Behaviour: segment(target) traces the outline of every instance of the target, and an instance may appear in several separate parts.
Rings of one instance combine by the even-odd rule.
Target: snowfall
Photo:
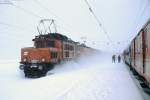
[[[131,76],[126,65],[123,62],[119,63],[112,63],[111,56],[111,54],[110,54],[103,53],[94,55],[90,56],[82,57],[80,59],[73,61],[68,62],[64,64],[58,65],[52,70],[48,73],[46,77],[45,77],[34,79],[25,78],[23,72],[19,70],[19,60],[0,61],[0,100],[143,100],[143,98],[139,90]]]

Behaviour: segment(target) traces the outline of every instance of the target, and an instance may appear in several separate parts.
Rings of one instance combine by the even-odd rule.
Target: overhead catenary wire
[[[0,5],[5,5],[3,4],[10,5],[12,4],[10,3],[1,3],[0,1]]]
[[[87,0],[84,0],[87,5],[89,9],[89,10],[94,17],[97,22],[99,26],[103,31],[110,43],[112,43],[112,41],[108,34],[106,30],[98,18],[90,5]]]
[[[101,29],[102,29],[108,40],[108,42],[103,42],[102,44],[110,46],[112,46],[112,45],[116,47],[114,49],[114,47],[112,48],[116,51],[118,47],[118,46],[125,45],[126,44],[128,40],[120,41],[116,41],[118,42],[113,41],[109,36],[106,29],[105,29],[104,25],[102,25],[101,21],[99,19],[96,15],[92,8],[88,2],[87,0],[85,0],[85,1],[88,6],[89,10],[94,17],[98,24]],[[94,44],[94,45],[98,43],[100,43],[102,42],[99,42],[95,43]]]
[[[133,33],[131,32],[135,32],[134,31],[138,26],[139,25],[142,18],[145,12],[149,6],[150,4],[150,0],[147,0],[146,4],[145,5],[140,13],[140,16],[139,14],[137,18],[136,16],[136,19],[134,23],[134,27],[133,25],[134,29],[133,27],[130,32]],[[140,4],[141,6],[141,1]],[[139,6],[139,8],[140,8],[140,7]],[[129,41],[129,40],[128,39],[128,41]]]
[[[10,2],[9,5],[12,6],[13,6],[18,9],[31,16],[33,16],[37,18],[40,18],[41,19],[45,17],[40,16],[37,14],[25,9],[25,8],[22,7],[14,4],[15,3]],[[0,22],[0,24],[6,26],[14,28],[20,30],[28,31],[29,32],[33,32],[33,30],[22,27],[16,25],[10,24],[4,22]]]
[[[46,7],[39,1],[37,0],[32,0],[43,9],[56,17],[59,17],[51,11]]]
[[[10,6],[14,6],[15,7],[21,11],[22,11],[27,14],[36,18],[43,19],[44,19],[44,17],[37,15],[39,14],[33,13],[33,12],[26,9],[13,3],[14,2],[10,2],[9,4]],[[32,29],[29,29],[22,27],[11,24],[6,23],[4,22],[0,22],[0,24],[5,26],[9,27],[19,30],[23,31],[22,30],[29,32],[34,32],[30,30]],[[62,27],[60,28],[67,29],[69,32],[70,30],[69,31],[68,28],[60,26]],[[59,16],[54,15],[57,17]],[[46,8],[46,7],[45,6],[45,8]],[[47,10],[48,10],[48,9],[47,8]],[[59,19],[60,19],[60,18],[59,17]]]
[[[0,1],[0,5],[11,5],[13,3],[11,2],[8,0],[9,1],[5,0],[4,1]]]
[[[141,20],[141,19],[143,16],[146,10],[149,6],[150,4],[150,0],[148,0],[145,6],[144,6],[140,16],[139,17],[139,21],[138,19],[137,24],[139,24]]]
[[[66,25],[68,27],[70,27],[66,29],[70,31],[71,27],[71,25],[65,22],[64,21],[62,18],[57,15],[44,5],[38,0],[33,0],[36,4],[40,6],[43,10],[48,12],[49,14],[53,15],[56,19],[61,21],[63,24],[64,25],[65,25],[64,27],[67,28],[65,27]]]
[[[33,30],[22,27],[15,25],[2,22],[0,22],[0,25],[4,25],[5,26],[14,28],[22,31],[22,30],[25,31],[29,32],[33,32]]]
[[[30,11],[25,9],[25,8],[22,7],[14,4],[10,4],[13,6],[19,9],[28,14],[41,19],[45,17],[43,17]]]
[[[1,22],[0,20],[0,25],[1,25],[15,29],[19,31],[23,31],[33,33],[34,31],[35,30],[31,30],[31,29],[20,26],[12,24],[7,23],[5,22]],[[21,7],[14,5],[12,2],[4,3],[1,2],[0,5],[14,6],[20,9],[21,10],[22,10],[27,13],[33,16],[38,17],[40,16],[37,16],[31,12],[26,10]],[[14,37],[12,38],[18,41],[22,41],[22,39],[18,39],[17,37]],[[7,27],[6,29],[8,30]],[[6,33],[6,35],[7,35],[7,34]],[[8,36],[9,36],[9,35],[8,34]]]
[[[19,38],[15,35],[5,34],[4,33],[6,33],[4,30],[8,31],[11,27],[12,28],[16,30],[14,31],[16,34],[16,31],[20,31],[22,32],[22,31],[30,33],[33,33],[33,31],[29,29],[22,27],[21,27],[14,25],[9,24],[1,22],[0,21],[0,25],[3,25],[9,28],[4,28],[3,31],[0,31],[1,34],[3,33],[5,35],[1,35],[2,36],[6,36],[7,39],[8,37],[17,41],[21,41],[20,42],[24,40],[21,38]],[[21,34],[19,35],[23,36],[26,34]],[[13,33],[11,32],[13,31],[9,32],[9,33]],[[20,33],[21,32],[19,32],[19,33]]]
[[[7,4],[13,6],[22,11],[32,16],[39,18],[42,18],[40,19],[44,18],[44,17],[37,14],[33,12],[22,7],[13,3],[14,2],[8,2],[10,3],[5,2],[7,3],[0,3],[1,4]]]
[[[139,8],[138,11],[139,11],[141,9],[141,10],[141,12],[138,13],[136,19],[135,17],[135,21],[133,23],[134,25],[129,32],[130,33],[136,32],[135,31],[136,29],[140,23],[143,16],[145,12],[149,6],[150,4],[150,0],[147,0],[146,4],[144,5],[142,10],[141,8],[142,8],[142,7],[138,7]],[[133,35],[129,37],[130,38],[126,40],[128,44],[129,45],[135,36],[133,38]],[[141,5],[143,1],[144,0],[140,0],[141,2],[140,1],[139,6],[141,6]],[[135,35],[139,33],[134,33],[134,35]],[[142,28],[138,29],[138,32],[140,29]]]
[[[62,21],[63,25],[61,25],[57,24],[57,28],[62,29],[67,32],[64,33],[68,32],[67,33],[71,35],[69,36],[73,36],[69,33],[71,33],[75,30],[72,29],[72,25],[65,22],[61,17],[57,15],[53,12],[46,6],[41,2],[38,0],[33,0],[36,4],[40,6],[43,10],[48,12],[50,16],[51,15],[53,15],[56,19],[57,21],[58,19],[57,23],[59,20],[61,24]],[[56,23],[55,22],[55,24],[56,24]],[[78,33],[79,33],[79,32],[78,31]]]

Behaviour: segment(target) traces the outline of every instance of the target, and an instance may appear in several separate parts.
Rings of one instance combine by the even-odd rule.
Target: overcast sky
[[[32,40],[34,36],[38,34],[36,27],[42,18],[52,19],[56,20],[57,29],[59,33],[66,35],[76,41],[82,42],[81,37],[86,37],[87,42],[86,44],[91,47],[103,50],[114,52],[121,52],[129,43],[134,37],[143,25],[150,17],[150,0],[88,0],[88,1],[99,20],[104,28],[106,29],[107,33],[111,40],[111,43],[108,39],[106,35],[103,31],[98,25],[98,24],[90,12],[87,5],[84,0],[10,0],[12,1],[6,0],[0,0],[0,43],[1,47],[0,52],[0,59],[13,59],[20,58],[20,49],[23,47],[29,47],[33,46]]]

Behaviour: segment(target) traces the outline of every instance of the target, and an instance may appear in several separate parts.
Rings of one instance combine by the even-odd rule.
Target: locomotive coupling
[[[33,64],[29,67],[32,68],[36,68],[40,70],[43,70],[43,66],[41,65],[35,64]]]

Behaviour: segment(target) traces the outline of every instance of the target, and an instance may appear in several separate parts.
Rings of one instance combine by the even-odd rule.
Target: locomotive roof
[[[66,36],[59,33],[49,33],[47,34],[42,34],[35,37],[35,39],[43,38],[46,39],[55,39],[65,41],[74,42],[75,44],[75,42]]]

